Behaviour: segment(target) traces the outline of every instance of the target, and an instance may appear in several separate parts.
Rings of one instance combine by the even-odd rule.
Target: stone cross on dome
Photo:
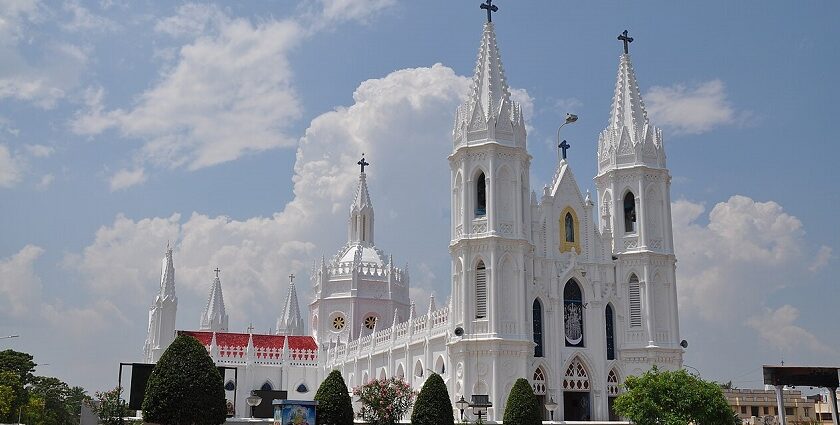
[[[493,0],[486,0],[486,2],[480,5],[480,9],[488,10],[487,11],[487,22],[492,22],[492,12],[497,12],[499,8],[495,5],[491,5]]]
[[[366,172],[364,170],[365,166],[369,166],[371,164],[367,162],[366,161],[364,157],[365,155],[363,152],[361,160],[356,163],[361,166],[361,173],[362,173]]]
[[[565,140],[563,140],[558,146],[562,151],[562,159],[566,159],[567,157],[567,150],[572,146]]]
[[[623,42],[624,48],[624,52],[625,54],[629,54],[629,43],[631,43],[635,40],[633,38],[628,36],[628,30],[624,30],[621,35],[620,34],[617,38],[618,40]]]

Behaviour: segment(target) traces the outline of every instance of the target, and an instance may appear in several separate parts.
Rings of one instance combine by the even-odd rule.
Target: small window
[[[481,217],[486,215],[486,180],[485,175],[482,171],[478,176],[476,184],[476,200],[475,217]]]
[[[536,345],[534,351],[534,357],[543,357],[543,341],[542,318],[542,306],[539,299],[535,299],[533,305],[533,316],[532,320],[533,332],[533,340]]]
[[[790,407],[785,407],[785,415],[788,416],[793,416],[794,414],[794,408]]]
[[[769,407],[764,405],[763,410],[764,415],[769,415]]]
[[[271,383],[267,381],[259,388],[264,391],[269,391],[273,390],[273,387]]]
[[[476,268],[476,319],[483,319],[487,317],[487,282],[486,269],[483,261],[480,261]]]
[[[306,393],[309,391],[307,386],[305,384],[301,383],[301,384],[297,386],[296,391],[299,393]]]
[[[564,219],[565,231],[565,241],[571,243],[575,243],[575,236],[574,221],[573,217],[571,213],[567,212]]]
[[[344,317],[344,316],[339,314],[334,317],[332,321],[332,326],[335,331],[339,331],[343,329],[345,327],[346,321]]]
[[[365,317],[363,324],[365,328],[369,330],[373,330],[375,328],[376,322],[376,317],[372,315]]]
[[[750,406],[751,416],[753,416],[757,417],[760,415],[758,406]]]
[[[747,412],[747,408],[746,406],[742,406],[740,407],[741,413],[745,415]]]
[[[605,311],[605,319],[606,341],[606,352],[607,360],[615,360],[615,348],[613,310],[611,305],[607,304]]]
[[[624,215],[625,233],[632,233],[636,231],[636,216],[635,197],[632,192],[628,192],[624,198],[623,205]]]

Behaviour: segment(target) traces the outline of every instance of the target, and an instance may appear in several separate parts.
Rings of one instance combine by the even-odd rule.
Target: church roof
[[[640,135],[644,128],[648,123],[648,118],[640,92],[633,67],[630,59],[630,55],[625,53],[621,55],[620,62],[611,111],[610,120],[610,126],[616,129],[626,128],[634,135]]]
[[[309,336],[292,336],[278,335],[223,332],[201,331],[193,331],[179,330],[177,334],[192,336],[197,339],[200,343],[209,349],[215,335],[215,346],[219,348],[221,357],[232,356],[236,356],[248,347],[250,338],[252,340],[255,351],[260,352],[281,351],[288,338],[288,349],[297,351],[302,350],[316,351],[318,347],[313,337]]]
[[[372,207],[372,204],[368,189],[366,182],[366,175],[363,171],[359,176],[359,183],[358,183],[353,202],[351,205],[351,210],[360,210],[365,207]]]

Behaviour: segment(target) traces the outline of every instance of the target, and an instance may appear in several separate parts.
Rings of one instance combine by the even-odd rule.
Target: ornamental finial
[[[371,164],[365,161],[365,155],[363,152],[362,157],[357,163],[361,168],[361,173],[364,173],[365,166],[369,166]]]
[[[491,5],[493,0],[486,0],[486,2],[480,5],[480,9],[488,10],[487,11],[487,23],[492,22],[492,12],[497,12],[499,8],[495,5]]]
[[[633,42],[634,40],[633,38],[628,36],[628,30],[624,30],[621,35],[620,35],[616,38],[620,41],[623,41],[624,48],[624,52],[625,54],[629,54],[629,43]]]

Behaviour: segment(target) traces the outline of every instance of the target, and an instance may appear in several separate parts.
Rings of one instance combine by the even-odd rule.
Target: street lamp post
[[[553,423],[553,420],[554,422],[553,415],[555,411],[559,406],[553,399],[553,397],[551,397],[549,402],[545,403],[545,407],[550,413],[550,419]]]
[[[560,155],[560,151],[559,149],[561,144],[560,135],[560,131],[565,125],[573,123],[578,120],[578,116],[574,114],[568,113],[567,112],[564,123],[559,126],[557,132],[558,154],[558,163],[561,160]],[[565,148],[564,151],[565,154]]]
[[[8,339],[13,338],[17,338],[21,335],[13,334],[15,335],[1,336],[0,335],[0,339]]]
[[[462,394],[459,400],[455,402],[456,406],[460,411],[460,417],[462,423],[464,420],[464,410],[469,406],[469,402],[467,402],[464,398]]]
[[[246,402],[250,408],[250,418],[253,419],[254,417],[253,408],[261,404],[262,399],[261,397],[257,395],[252,393],[253,394],[246,398]]]
[[[488,412],[488,408],[493,406],[489,399],[489,395],[477,395],[473,394],[472,397],[472,403],[469,405],[472,409],[474,415],[478,417],[477,424],[483,424],[482,417],[486,416]]]

